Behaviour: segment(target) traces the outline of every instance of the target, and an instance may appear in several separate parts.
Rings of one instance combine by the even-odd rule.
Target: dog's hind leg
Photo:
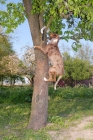
[[[48,79],[44,77],[44,81],[54,81],[53,77],[54,73],[50,72],[49,73],[49,79]]]
[[[57,80],[54,86],[54,90],[56,90],[56,87],[58,83],[62,77],[62,75],[60,75]]]
[[[57,75],[55,71],[53,74],[53,82],[56,82],[56,77]]]

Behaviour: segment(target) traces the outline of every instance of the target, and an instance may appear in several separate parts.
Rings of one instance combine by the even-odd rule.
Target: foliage
[[[17,86],[7,87],[1,86],[0,89],[0,96],[2,101],[3,99],[3,102],[16,103],[16,104],[22,102],[22,103],[29,102],[30,102],[32,98],[33,88],[32,88],[28,86]],[[82,99],[92,98],[93,96],[93,90],[92,88],[84,87],[75,87],[73,88],[71,87],[57,88],[56,92],[53,88],[54,87],[50,87],[49,90],[49,94],[50,98],[56,98],[56,96],[59,100],[60,98],[63,99],[80,99],[84,98]]]
[[[0,59],[1,61],[2,57],[10,54],[14,54],[14,52],[12,48],[12,44],[10,42],[9,38],[6,36],[0,35]]]
[[[24,82],[24,78],[21,77],[26,74],[27,71],[28,73],[28,68],[27,70],[23,63],[17,56],[18,55],[13,54],[9,54],[11,55],[3,56],[0,62],[0,81],[2,81],[2,84],[4,79],[9,79],[7,80],[11,82],[10,83],[12,86],[15,82],[15,80],[19,80],[19,79],[23,82]]]
[[[58,88],[57,92],[56,90],[55,92],[52,87],[49,89],[49,94],[53,99],[56,95],[58,98],[65,99],[80,99],[84,98],[82,99],[87,98],[85,99],[90,98],[92,98],[93,96],[93,89],[92,88],[84,87],[77,87],[71,88],[73,87]]]
[[[23,23],[25,19],[24,6],[23,7],[22,3],[14,4],[16,3],[11,3],[7,4],[7,11],[0,11],[0,26],[1,24],[4,28],[8,28],[6,29],[6,33],[8,33],[13,32],[16,27],[18,27],[19,24]]]
[[[77,48],[80,47],[79,39],[85,38],[87,40],[91,40],[92,42],[93,30],[93,18],[92,14],[93,4],[92,0],[89,2],[88,0],[84,1],[80,2],[82,1],[73,0],[75,1],[70,0],[64,1],[66,0],[43,0],[45,1],[32,0],[32,9],[31,14],[38,14],[38,15],[42,14],[44,19],[45,25],[49,26],[51,32],[55,32],[62,35],[62,39],[67,39],[65,40],[71,39],[75,40],[74,44],[72,45],[73,49],[77,51]],[[8,32],[8,33],[14,30],[19,24],[23,23],[25,19],[27,16],[25,12],[25,9],[22,3],[16,3],[18,4],[12,3],[8,3],[6,9],[7,7],[7,11],[0,11],[0,25],[3,25],[1,26],[6,27],[6,32]],[[63,32],[63,29],[66,28],[65,32]],[[62,22],[64,21],[65,18],[66,20],[66,22]],[[66,27],[66,23],[67,21],[67,25]]]
[[[16,75],[20,73],[20,71],[22,64],[21,59],[20,61],[16,55],[10,55],[3,57],[3,58],[0,62],[1,67],[0,70],[0,74],[3,75]]]
[[[6,0],[0,0],[1,5],[2,4],[6,4],[5,3]]]
[[[89,69],[90,65],[89,62],[81,59],[79,58],[74,58],[69,55],[66,53],[63,54],[64,61],[64,65],[65,69],[64,67],[65,71],[64,78],[66,79],[77,80],[81,80],[88,79],[90,76],[91,75],[90,68]]]
[[[8,80],[10,84],[10,85],[14,85],[16,82],[17,80],[17,82],[20,81],[23,83],[25,83],[25,81],[24,77],[23,77],[20,75],[8,75],[10,76],[6,76],[5,79],[6,80]]]
[[[6,62],[5,61],[4,57],[5,58],[8,58],[9,55],[14,55],[14,50],[12,49],[12,45],[10,41],[8,36],[6,35],[4,35],[0,34],[0,82],[2,80],[3,82],[3,78],[7,75],[5,74],[9,71],[7,71],[7,67],[5,63],[7,63],[9,63],[9,59],[6,59]]]
[[[49,116],[48,121],[55,124],[61,125],[62,128],[63,126],[64,128],[65,124],[64,118],[63,118],[59,116]]]
[[[73,62],[72,60],[73,65],[72,70],[72,77],[74,80],[78,80],[87,79],[90,77],[89,66],[89,65],[87,61],[83,61],[79,59],[75,58]]]
[[[18,86],[17,88],[17,86],[13,87],[15,86],[11,87],[7,87],[1,86],[0,89],[0,101],[3,102],[15,103],[16,104],[22,102],[22,103],[27,102],[31,102],[32,94],[32,89],[29,87]]]

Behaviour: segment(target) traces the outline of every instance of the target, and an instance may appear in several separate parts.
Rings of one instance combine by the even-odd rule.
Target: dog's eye
[[[56,34],[52,37],[56,38]]]

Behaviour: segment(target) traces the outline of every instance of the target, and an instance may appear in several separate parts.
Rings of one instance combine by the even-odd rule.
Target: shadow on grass
[[[71,122],[73,125],[73,121],[76,121],[80,119],[85,116],[89,115],[93,115],[93,89],[85,88],[73,88],[67,87],[69,88],[62,88],[64,89],[59,88],[57,91],[53,91],[52,87],[50,91],[51,92],[50,96],[51,95],[49,103],[49,117],[50,117],[49,121],[53,123],[58,123],[63,125],[63,127],[65,127],[65,121],[67,121],[66,126],[66,127],[70,125],[71,125]],[[64,123],[62,123],[63,121]],[[57,116],[59,117],[56,117]]]
[[[1,140],[22,140],[20,139],[29,140],[29,139],[36,140],[48,140],[52,139],[47,134],[47,129],[41,129],[40,131],[34,132],[31,130],[27,130],[26,127],[28,123],[31,109],[31,105],[30,105],[33,89],[32,89],[29,87],[4,87],[0,88],[0,95],[1,99],[0,110],[0,136]],[[50,98],[49,102],[48,115],[49,113],[48,121],[54,123],[55,125],[51,128],[53,129],[57,128],[56,126],[60,125],[61,129],[62,127],[66,127],[72,124],[72,122],[78,120],[84,116],[91,115],[93,115],[93,89],[85,88],[69,88],[71,87],[63,88],[58,88],[57,91],[53,91],[55,90],[51,87],[49,89],[49,94]]]
[[[32,89],[29,87],[0,87],[0,120],[0,140],[33,140],[50,140],[50,136],[48,136],[46,131],[43,129],[36,132],[35,132],[31,130],[27,130],[27,123],[28,125],[31,109],[31,102],[33,89]]]

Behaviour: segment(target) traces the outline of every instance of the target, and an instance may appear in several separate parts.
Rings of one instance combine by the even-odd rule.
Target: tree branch
[[[48,30],[51,23],[53,19],[53,16],[51,16],[49,21],[46,27],[46,32]]]

